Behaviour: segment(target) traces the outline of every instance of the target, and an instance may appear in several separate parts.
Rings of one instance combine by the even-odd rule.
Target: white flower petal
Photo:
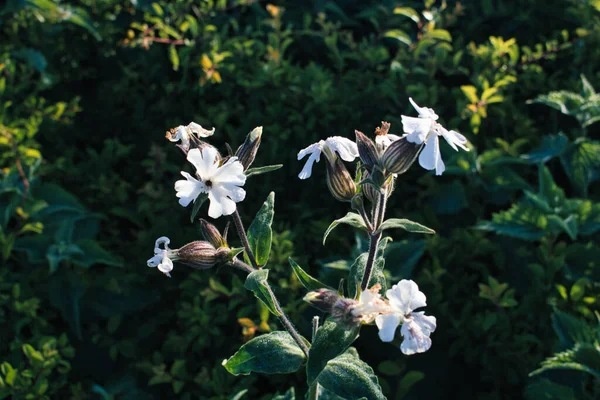
[[[155,241],[155,250],[154,248],[155,253],[159,250],[165,250],[169,249],[168,245],[170,244],[170,240],[168,237],[164,236],[160,237]],[[161,245],[163,245],[163,248],[161,249]]]
[[[209,197],[210,203],[208,213],[208,214],[211,218],[215,218],[215,219],[223,215],[223,208],[221,202],[221,198],[216,194],[214,190],[210,190],[208,194],[208,199]]]
[[[167,275],[167,276],[171,276],[169,274],[173,269],[173,264],[172,260],[168,258],[165,253],[165,255],[162,261],[158,266],[158,270]]]
[[[202,180],[206,180],[213,175],[218,167],[215,162],[217,158],[218,154],[217,149],[211,146],[206,146],[201,149],[193,149],[189,151],[187,155],[187,159],[195,168],[198,175]]]
[[[390,304],[394,309],[394,310],[403,315],[406,315],[418,308],[426,306],[426,296],[419,289],[417,284],[411,280],[402,280],[397,284],[392,286],[392,288],[387,290],[386,295],[389,300]]]
[[[180,198],[179,202],[182,206],[186,207],[193,201],[197,198],[200,193],[206,191],[205,185],[201,182],[192,177],[189,173],[182,171],[180,172],[187,180],[180,180],[175,182],[174,187],[176,191],[176,196]]]
[[[335,137],[330,137],[325,140],[326,145],[330,148],[332,152],[337,152],[342,160],[349,162],[353,161],[359,155],[358,150],[356,143],[346,138],[338,136],[333,136]]]
[[[457,145],[464,150],[469,151],[469,147],[466,147],[467,139],[461,134],[455,131],[448,131],[442,127],[441,132],[443,137],[454,150],[458,151]]]
[[[404,339],[400,347],[402,352],[407,355],[425,352],[431,347],[432,342],[429,336],[435,330],[436,324],[436,318],[431,316],[426,316],[422,313],[417,313],[413,316],[405,321],[401,329],[401,333]]]
[[[215,130],[214,126],[212,130],[208,130],[204,128],[200,125],[194,122],[191,122],[187,127],[188,130],[193,133],[199,136],[200,137],[208,137],[213,135],[215,131]]]
[[[156,254],[151,258],[150,258],[147,262],[148,267],[157,267],[162,262],[163,256],[162,254]]]
[[[401,116],[402,119],[403,129],[406,134],[407,141],[413,143],[420,144],[424,142],[427,138],[431,130],[432,126],[434,122],[432,119],[424,118],[418,118],[405,116]]]
[[[312,169],[314,162],[319,162],[320,160],[320,150],[317,152],[313,152],[307,160],[302,170],[298,176],[301,179],[306,179],[310,177],[312,173]]]
[[[418,113],[420,118],[427,118],[431,119],[435,121],[439,118],[437,114],[433,111],[433,109],[425,107],[420,107],[414,102],[412,98],[409,98],[409,100],[412,105]]]
[[[221,183],[220,185],[229,198],[236,202],[240,202],[244,200],[246,195],[246,191],[242,188],[230,183]]]
[[[309,154],[320,153],[322,148],[322,146],[326,143],[322,140],[309,146],[305,148],[300,151],[299,152],[297,156],[297,160],[300,160]],[[317,161],[319,161],[318,158]]]
[[[246,178],[243,165],[238,161],[237,157],[231,157],[228,161],[216,170],[215,173],[205,179],[210,179],[214,183],[216,182],[221,183],[229,183],[240,186],[245,184]]]
[[[431,170],[436,169],[436,175],[440,175],[445,171],[445,166],[441,157],[439,146],[439,140],[437,135],[430,135],[426,143],[424,148],[419,157],[419,163],[424,169]]]
[[[377,326],[379,330],[379,335],[380,339],[384,342],[391,342],[394,338],[396,330],[401,320],[401,316],[395,313],[390,313],[377,316],[375,321]]]
[[[384,135],[376,135],[375,140],[376,144],[384,148],[385,149],[386,148],[392,143],[401,138],[402,137],[397,135],[391,134],[388,134]]]

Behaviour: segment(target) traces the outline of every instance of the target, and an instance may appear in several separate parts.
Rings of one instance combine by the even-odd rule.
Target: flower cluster
[[[390,342],[394,339],[397,328],[401,325],[400,332],[403,338],[400,348],[403,353],[408,355],[425,352],[431,347],[430,334],[436,330],[436,318],[432,316],[426,316],[423,311],[415,312],[415,310],[426,306],[426,297],[419,289],[417,284],[411,280],[402,280],[387,291],[384,299],[379,293],[382,287],[378,284],[369,289],[362,292],[357,300],[341,297],[335,291],[326,289],[310,292],[304,299],[314,306],[324,311],[331,313],[333,319],[340,323],[347,325],[370,324],[375,323],[379,330],[379,337],[384,342]]]

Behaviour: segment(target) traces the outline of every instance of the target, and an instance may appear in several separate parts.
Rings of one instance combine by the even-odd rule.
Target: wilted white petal
[[[397,284],[393,285],[392,288],[387,290],[386,295],[390,302],[390,304],[394,309],[396,311],[404,315],[411,313],[415,309],[426,306],[426,297],[419,289],[417,284],[411,280],[402,280]]]
[[[158,266],[158,270],[170,277],[170,273],[173,269],[173,264],[172,260],[168,258],[165,253],[165,255],[162,261]]]
[[[442,135],[448,144],[456,151],[458,151],[457,145],[464,150],[469,151],[469,147],[466,147],[467,139],[461,134],[455,131],[448,131],[443,128],[440,130]]]
[[[387,134],[385,135],[376,135],[375,140],[376,144],[384,148],[384,149],[388,147],[389,145],[395,141],[400,139],[402,137],[397,135],[391,134]]]
[[[441,175],[445,169],[445,166],[442,160],[439,147],[439,140],[437,135],[430,135],[426,143],[424,148],[419,157],[419,163],[424,169],[431,170],[436,169],[436,175]]]
[[[353,161],[359,155],[357,146],[355,142],[349,139],[343,137],[337,136],[333,136],[335,137],[330,137],[325,140],[325,144],[330,148],[332,152],[336,152],[343,160],[349,162]]]
[[[208,130],[204,128],[200,125],[194,122],[191,122],[187,127],[188,130],[193,133],[199,136],[200,137],[208,137],[213,135],[215,131],[215,130],[214,126],[212,130]]]
[[[181,173],[187,180],[182,180],[176,181],[174,187],[176,191],[176,196],[180,199],[179,202],[182,206],[186,207],[193,201],[197,198],[200,193],[206,191],[206,188],[204,184],[193,177],[187,172],[181,171]]]
[[[421,144],[426,141],[431,129],[434,122],[433,120],[424,118],[419,118],[404,116],[402,118],[403,129],[406,134],[407,141],[412,143]]]
[[[149,267],[156,267],[161,263],[163,258],[162,254],[156,254],[151,258],[147,261],[148,268]]]
[[[400,323],[402,317],[396,313],[391,313],[387,314],[383,314],[376,317],[376,324],[379,330],[379,335],[380,339],[384,342],[391,342],[394,338],[396,330]]]
[[[432,316],[426,316],[422,313],[415,313],[402,324],[401,333],[404,339],[400,347],[402,352],[408,355],[425,352],[431,347],[432,342],[429,336],[436,329],[436,319]]]
[[[298,176],[301,179],[306,179],[310,177],[312,173],[312,168],[314,163],[320,161],[320,148],[318,150],[311,152],[309,157],[306,162],[301,172]],[[310,153],[306,152],[301,157],[302,150],[298,155],[299,161],[305,155]],[[308,148],[303,150],[303,151],[308,149],[319,144],[313,144]]]
[[[414,102],[412,98],[409,98],[409,100],[412,105],[418,113],[420,118],[426,118],[431,119],[435,121],[439,118],[437,114],[435,113],[433,109],[425,107],[420,107]]]

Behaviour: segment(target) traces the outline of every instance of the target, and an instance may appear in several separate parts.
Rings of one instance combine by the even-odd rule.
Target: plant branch
[[[315,381],[313,385],[310,386],[309,391],[308,399],[311,400],[318,400],[319,396],[319,386],[318,382]],[[318,328],[319,328],[319,318],[318,316],[314,316],[312,322],[312,341],[314,342]]]
[[[255,271],[255,269],[251,266],[244,262],[240,260],[236,257],[229,264],[239,269],[248,273]]]
[[[379,228],[383,222],[384,218],[387,199],[387,190],[382,190],[373,214],[374,224],[374,230],[370,234],[369,251],[366,265],[361,284],[361,290],[365,291],[367,288],[371,278],[374,264],[378,247],[382,234],[379,230]]]
[[[238,212],[237,207],[235,211],[232,215],[235,226],[244,248],[249,259],[252,265],[256,269],[260,269],[257,263],[254,255],[250,247],[246,233],[240,216]]]
[[[273,301],[276,311],[280,314],[279,318],[284,327],[292,337],[307,357],[309,349],[308,347],[283,310],[268,281],[263,282]],[[232,214],[236,229],[245,249],[252,264],[253,268],[236,258],[233,262],[236,266],[250,272],[260,269],[251,250],[245,230],[240,216],[237,210]]]

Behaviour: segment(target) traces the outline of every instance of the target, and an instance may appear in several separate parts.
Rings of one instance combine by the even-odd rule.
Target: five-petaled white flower
[[[356,143],[346,138],[335,136],[320,141],[309,146],[299,152],[296,159],[300,160],[310,153],[310,155],[298,177],[301,179],[306,179],[310,177],[312,173],[312,169],[314,162],[319,162],[321,153],[322,151],[331,162],[335,161],[335,153],[338,153],[342,160],[349,162],[353,161],[359,155]]]
[[[426,298],[424,294],[420,292],[416,283],[410,280],[402,280],[386,292],[387,297],[391,308],[390,312],[382,314],[376,317],[376,324],[379,329],[379,333],[380,339],[384,342],[389,342],[393,340],[398,326],[402,323],[401,332],[403,339],[400,348],[403,353],[408,355],[425,352],[431,347],[431,340],[429,336],[436,328],[436,318],[432,316],[427,316],[422,312],[412,312],[416,309],[426,306]]]
[[[190,148],[191,142],[197,142],[199,137],[205,138],[213,135],[215,131],[215,127],[211,130],[204,129],[202,126],[194,122],[192,122],[186,126],[181,125],[174,129],[168,132],[167,133],[166,138],[172,142],[176,142],[181,141],[180,147],[187,152]]]
[[[147,261],[148,267],[158,267],[158,270],[163,273],[170,278],[170,273],[173,269],[173,262],[170,257],[172,252],[169,248],[170,239],[164,236],[157,239],[155,243],[154,253],[155,255]],[[160,248],[162,244],[164,248]]]
[[[244,200],[246,193],[242,187],[246,180],[243,165],[234,157],[229,158],[223,165],[219,166],[220,158],[216,149],[211,146],[206,146],[201,149],[193,149],[188,152],[187,159],[196,169],[196,174],[199,180],[193,177],[187,172],[181,171],[181,173],[186,179],[175,182],[176,197],[180,198],[179,202],[182,206],[186,207],[202,193],[207,193],[210,203],[208,215],[213,218],[217,218],[223,215],[229,215],[236,211],[236,203]]]
[[[464,136],[454,130],[448,131],[437,122],[438,116],[431,108],[423,107],[419,107],[410,97],[409,100],[419,114],[419,118],[402,116],[402,123],[407,141],[418,144],[425,143],[425,147],[422,151],[419,157],[419,164],[424,168],[428,170],[435,169],[436,175],[440,175],[445,171],[445,166],[442,160],[439,147],[439,136],[442,136],[455,151],[458,151],[457,145],[468,152],[470,150],[464,145],[468,142]]]

